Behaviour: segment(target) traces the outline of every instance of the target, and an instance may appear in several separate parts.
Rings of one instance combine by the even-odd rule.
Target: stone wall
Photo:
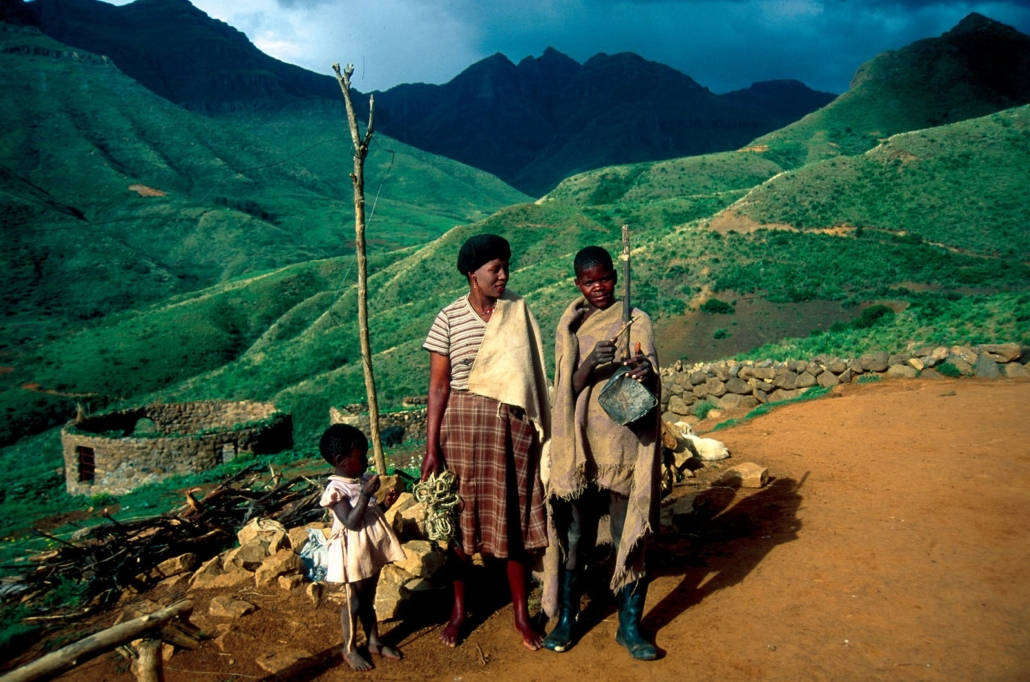
[[[679,361],[661,370],[663,386],[661,404],[665,420],[673,422],[694,414],[701,403],[723,410],[756,407],[761,404],[796,398],[814,386],[828,387],[856,381],[868,376],[901,377],[977,376],[989,378],[1030,376],[1027,363],[1030,359],[1030,352],[1016,343],[976,345],[925,347],[902,353],[871,352],[856,358],[841,358],[821,354],[809,360],[771,361],[724,361],[686,365]]]
[[[277,452],[293,446],[291,415],[278,412],[273,404],[255,402],[199,401],[183,403],[156,404],[87,417],[68,423],[62,430],[62,445],[65,467],[66,488],[70,494],[123,494],[137,487],[172,475],[195,473],[211,468],[244,452],[261,454]]]
[[[425,398],[409,398],[404,402],[411,405],[410,409],[384,413],[380,413],[379,423],[381,432],[392,427],[400,427],[404,429],[403,439],[416,438],[425,438],[426,428],[427,409],[425,405]],[[356,404],[346,406],[342,408],[330,407],[330,424],[345,423],[356,427],[362,431],[366,436],[370,436],[369,417],[364,404]]]

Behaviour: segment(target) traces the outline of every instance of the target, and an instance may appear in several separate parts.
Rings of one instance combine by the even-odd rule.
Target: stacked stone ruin
[[[903,353],[871,352],[852,359],[821,354],[809,360],[770,361],[724,361],[686,365],[679,361],[662,370],[662,416],[668,421],[673,422],[694,416],[701,405],[722,410],[749,409],[765,404],[798,398],[813,387],[830,387],[878,377],[927,378],[958,376],[989,378],[1016,378],[1030,376],[1026,362],[1030,355],[1019,343],[922,347]]]
[[[67,424],[61,434],[67,492],[74,495],[123,494],[137,487],[173,475],[195,473],[209,469],[244,452],[260,454],[278,452],[293,447],[291,415],[279,412],[273,404],[247,401],[197,401],[192,402],[155,404],[80,418]]]

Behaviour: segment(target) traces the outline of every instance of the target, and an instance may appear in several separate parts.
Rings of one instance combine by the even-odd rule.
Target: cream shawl
[[[498,299],[486,329],[483,340],[470,371],[468,387],[469,391],[524,410],[537,429],[541,445],[548,440],[550,433],[550,415],[547,378],[544,367],[543,345],[537,322],[522,297],[506,290],[502,297]]]

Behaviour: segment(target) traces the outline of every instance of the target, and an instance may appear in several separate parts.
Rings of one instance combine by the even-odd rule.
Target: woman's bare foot
[[[394,647],[378,642],[373,643],[369,641],[368,648],[370,653],[381,656],[385,658],[396,660],[400,660],[404,657],[400,650]]]
[[[366,671],[371,670],[375,667],[356,650],[343,650],[343,659],[354,671]]]
[[[528,624],[522,625],[516,623],[516,629],[521,635],[523,640],[523,644],[527,649],[535,651],[541,648],[543,644],[543,636]]]

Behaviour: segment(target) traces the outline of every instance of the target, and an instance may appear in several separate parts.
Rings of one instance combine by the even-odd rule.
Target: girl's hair
[[[577,276],[582,272],[587,269],[598,266],[605,267],[614,272],[614,267],[612,259],[610,255],[604,248],[597,246],[587,246],[579,251],[574,258],[574,269]]]
[[[353,448],[358,448],[367,452],[368,444],[366,436],[356,427],[346,424],[334,424],[325,430],[319,441],[319,450],[324,459],[329,463],[334,465],[339,457],[349,455]]]

